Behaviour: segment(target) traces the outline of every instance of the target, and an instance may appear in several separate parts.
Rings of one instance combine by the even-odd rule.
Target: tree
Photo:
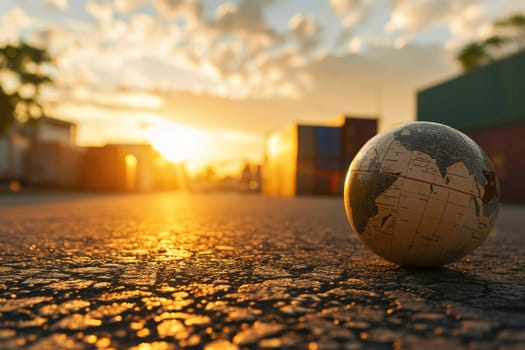
[[[8,94],[0,86],[0,135],[6,132],[15,120],[14,114],[15,112],[15,108],[16,102],[14,98]]]
[[[493,22],[494,35],[484,40],[469,43],[460,50],[456,57],[465,72],[484,65],[490,62],[518,51],[525,48],[525,14],[515,14],[506,18]]]
[[[19,44],[10,44],[0,48],[0,72],[3,73],[4,79],[0,80],[0,134],[5,133],[15,121],[24,122],[38,118],[43,114],[43,108],[39,99],[41,87],[52,80],[43,70],[46,64],[50,64],[53,61],[47,52],[47,50],[33,46],[27,43],[22,42]]]

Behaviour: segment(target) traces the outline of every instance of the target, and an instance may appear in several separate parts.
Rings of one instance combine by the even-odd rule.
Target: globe
[[[391,262],[408,267],[436,267],[453,262],[472,252],[486,239],[497,218],[499,203],[499,185],[494,168],[482,149],[470,138],[457,130],[442,124],[427,122],[411,122],[377,135],[369,140],[360,150],[349,167],[345,181],[344,198],[346,213],[350,224],[358,236],[374,253]]]

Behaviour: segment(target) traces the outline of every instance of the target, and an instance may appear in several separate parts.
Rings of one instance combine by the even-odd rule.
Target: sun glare
[[[197,130],[172,123],[169,124],[155,125],[146,130],[146,136],[148,140],[157,151],[161,153],[164,158],[173,162],[178,162],[195,159],[203,156],[205,149],[206,139],[203,133]]]

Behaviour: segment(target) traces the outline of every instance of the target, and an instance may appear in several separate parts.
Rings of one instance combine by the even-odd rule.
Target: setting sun
[[[173,123],[157,125],[151,127],[146,130],[146,136],[148,140],[156,150],[160,152],[165,159],[174,162],[179,162],[187,160],[193,160],[204,156],[207,141],[204,133],[198,130]]]

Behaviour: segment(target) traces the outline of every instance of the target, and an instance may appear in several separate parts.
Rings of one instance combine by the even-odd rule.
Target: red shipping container
[[[525,175],[525,122],[483,130],[468,132],[467,134],[483,149],[494,165],[500,183],[501,191],[501,200],[505,202],[525,202],[525,185],[524,181]]]

